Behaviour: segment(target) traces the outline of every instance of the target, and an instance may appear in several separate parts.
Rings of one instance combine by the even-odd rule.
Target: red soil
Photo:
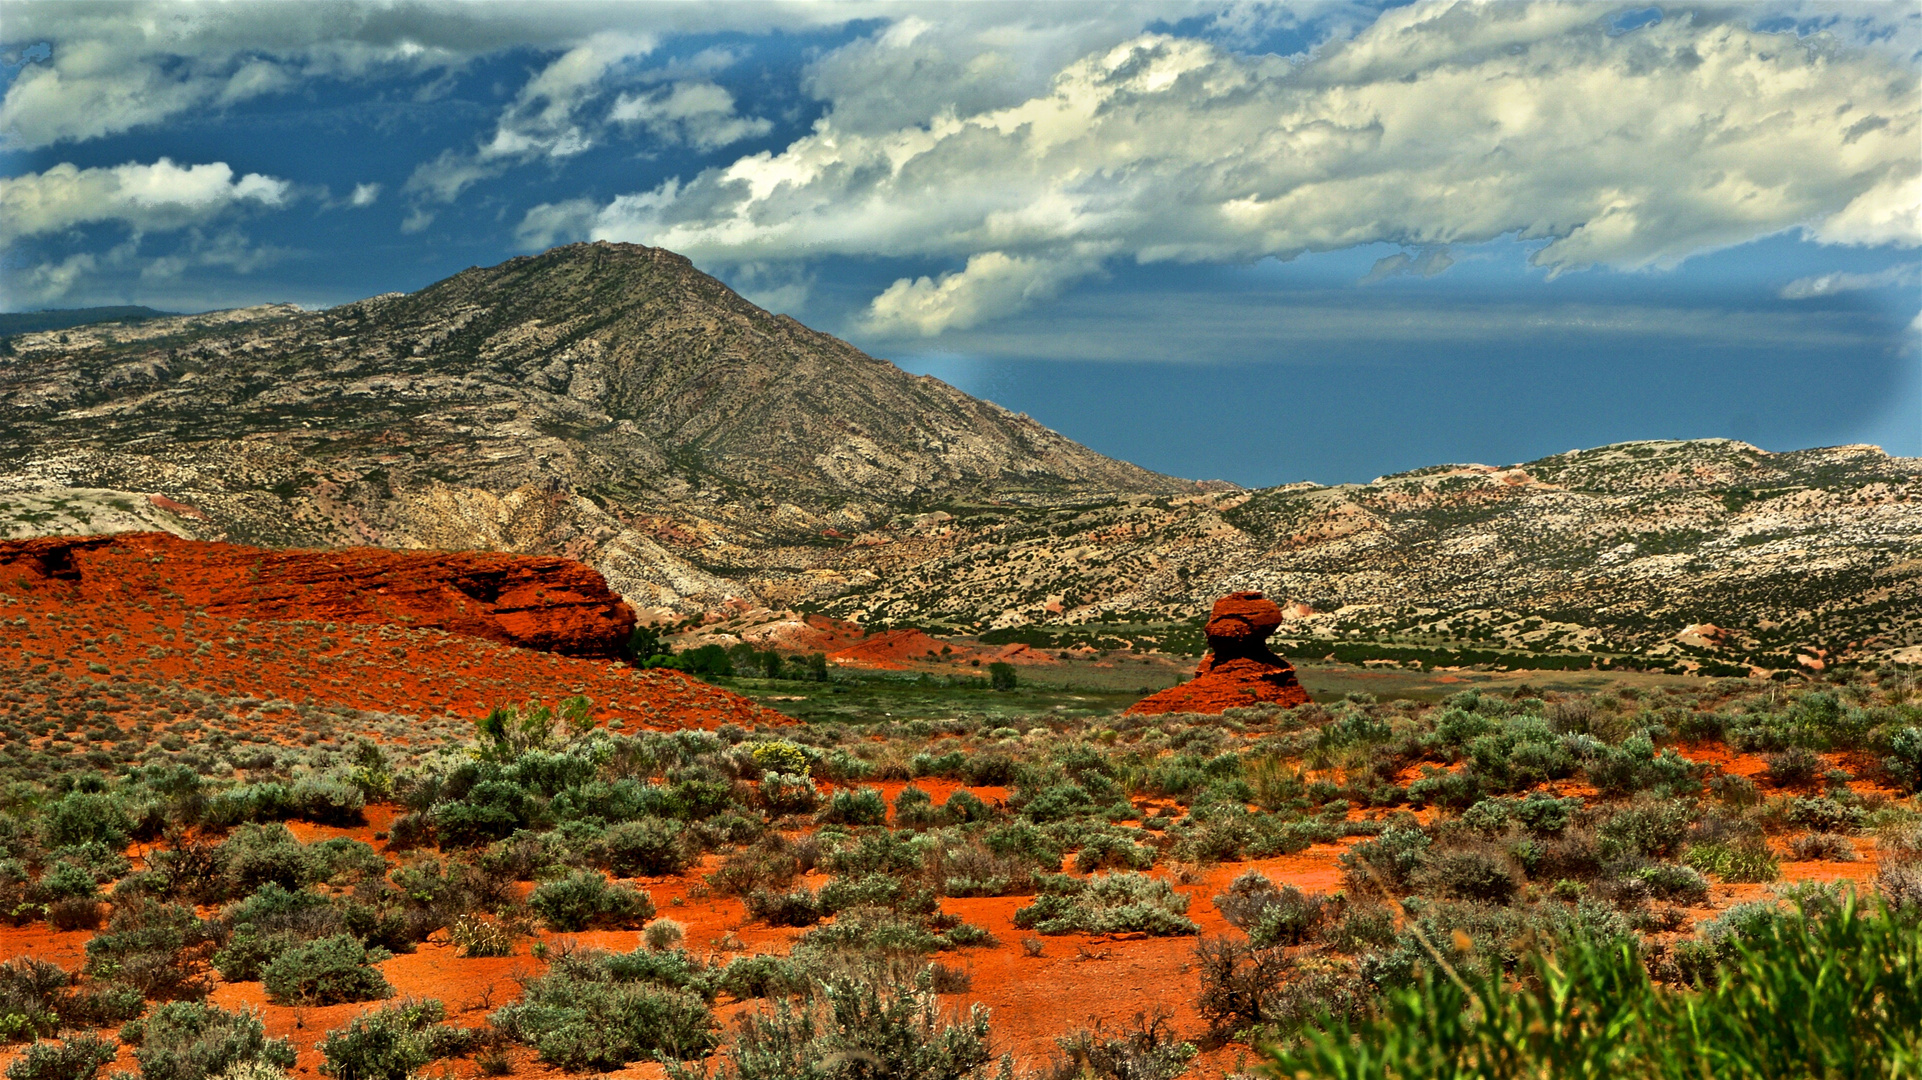
[[[109,536],[59,537],[0,543],[0,589],[35,592],[64,602],[128,605],[161,600],[229,619],[290,619],[432,628],[504,644],[585,657],[618,657],[635,623],[634,613],[594,569],[569,559],[484,552],[404,552],[370,548],[277,550],[185,540],[162,533],[134,533]]]
[[[671,671],[639,671],[622,664],[561,656],[437,627],[381,624],[377,602],[389,597],[424,612],[428,590],[362,589],[341,578],[306,591],[277,585],[271,602],[244,577],[233,582],[233,597],[214,591],[212,571],[168,556],[226,548],[225,544],[174,548],[185,542],[138,536],[95,545],[33,541],[0,546],[0,669],[37,677],[54,670],[72,679],[179,687],[229,697],[241,696],[421,717],[472,717],[502,703],[583,693],[595,701],[594,717],[614,725],[663,729],[788,723],[786,718],[732,693]],[[447,566],[460,559],[499,560],[497,581],[516,581],[530,603],[552,600],[560,610],[548,631],[539,630],[539,610],[473,605],[462,611],[450,599],[444,613],[460,626],[521,627],[523,640],[570,640],[584,644],[632,623],[595,606],[588,584],[606,592],[598,574],[565,560],[531,560],[526,576],[514,569],[519,556],[420,556],[423,567]],[[386,581],[402,563],[376,564],[370,582]],[[322,600],[311,610],[294,602],[311,596]],[[406,744],[429,735],[424,731],[394,740]],[[389,612],[398,624],[408,617],[398,606]]]

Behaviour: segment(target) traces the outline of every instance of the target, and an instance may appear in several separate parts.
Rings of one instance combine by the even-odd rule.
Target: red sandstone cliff
[[[484,552],[413,552],[366,548],[281,550],[185,540],[161,533],[133,533],[108,536],[59,537],[0,542],[0,589],[50,591],[89,603],[137,604],[158,599],[227,619],[303,620],[434,629],[505,644],[581,657],[616,657],[636,623],[635,614],[594,569],[569,559]]]

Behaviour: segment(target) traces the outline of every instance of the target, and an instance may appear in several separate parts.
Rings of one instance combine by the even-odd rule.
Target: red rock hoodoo
[[[1156,714],[1176,712],[1220,713],[1229,708],[1267,702],[1289,708],[1311,700],[1288,662],[1268,648],[1266,641],[1282,623],[1282,609],[1258,591],[1231,592],[1216,602],[1204,630],[1211,652],[1200,664],[1192,681],[1161,691],[1134,704],[1127,712],[1139,714]]]
[[[433,629],[508,645],[580,657],[618,657],[637,620],[634,613],[594,569],[569,559],[484,552],[410,552],[379,549],[277,550],[181,539],[161,532],[0,542],[0,586],[58,592],[77,602],[136,604],[160,599],[224,619],[304,620]]]

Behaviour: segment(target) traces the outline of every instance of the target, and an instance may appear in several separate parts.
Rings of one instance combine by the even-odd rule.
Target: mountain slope
[[[1507,468],[1439,466],[1356,485],[1297,484],[1262,491],[1202,494],[1179,499],[1118,499],[1104,506],[1051,510],[978,509],[938,521],[899,519],[887,538],[900,563],[875,585],[827,604],[826,611],[871,620],[937,622],[1004,631],[1033,624],[1082,625],[1120,641],[1131,638],[1130,624],[1186,619],[1223,592],[1257,588],[1294,605],[1283,638],[1518,649],[1534,652],[1689,657],[1776,669],[1836,657],[1896,656],[1922,663],[1922,461],[1894,457],[1864,445],[1773,454],[1729,440],[1631,443],[1563,454]],[[880,563],[878,551],[847,554],[848,569]]]
[[[861,530],[879,515],[920,502],[958,498],[1026,501],[1195,490],[1195,486],[1101,456],[1031,421],[757,308],[671,252],[628,245],[582,244],[463,273],[413,294],[382,296],[313,314],[282,306],[14,337],[0,369],[0,465],[11,476],[13,536],[43,531],[61,522],[60,501],[95,516],[81,527],[157,526],[200,536],[278,544],[368,544],[559,552],[599,563],[621,591],[663,601],[727,590],[698,566],[659,547],[699,534],[699,546],[807,541],[826,531]]]

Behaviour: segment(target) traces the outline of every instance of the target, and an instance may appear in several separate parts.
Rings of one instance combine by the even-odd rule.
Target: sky
[[[1618,440],[1729,437],[1776,451],[1863,442],[1922,457],[1922,6],[1909,2],[1666,5],[1586,3],[358,3],[8,3],[0,9],[0,308],[11,311],[127,304],[190,312],[289,300],[313,308],[426,285],[463,269],[590,238],[679,250],[755,302],[1032,417],[1098,450],[1169,474],[1250,484],[1353,482],[1445,461],[1505,464]]]

